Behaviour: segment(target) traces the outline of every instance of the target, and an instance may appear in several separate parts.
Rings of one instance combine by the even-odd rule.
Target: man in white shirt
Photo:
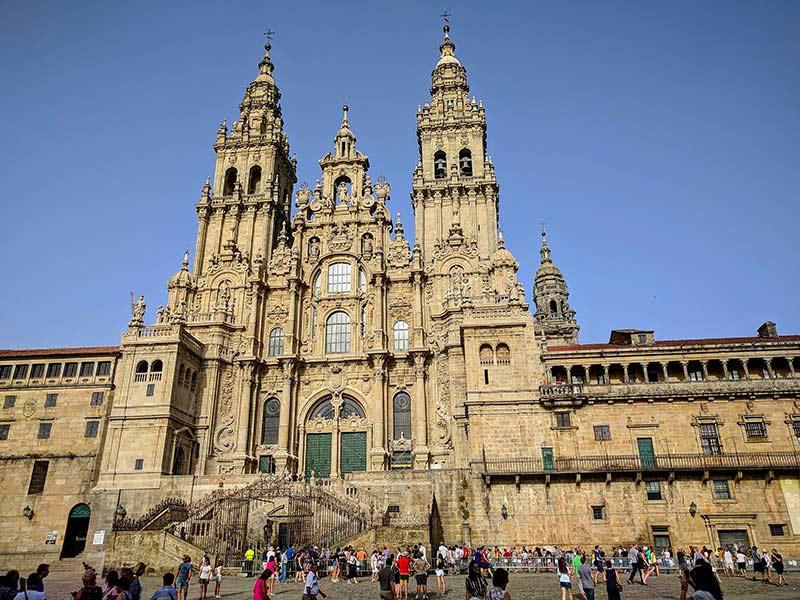
[[[420,544],[418,548],[418,550],[422,558],[427,560],[426,557],[426,549],[424,545],[422,544]]]
[[[305,582],[305,594],[308,596],[309,600],[315,600],[318,594],[322,595],[323,598],[327,598],[327,595],[318,588],[317,566],[315,563],[311,563]]]

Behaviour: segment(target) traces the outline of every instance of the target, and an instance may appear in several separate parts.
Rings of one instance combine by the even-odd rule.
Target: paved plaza
[[[759,599],[796,600],[800,597],[800,574],[793,574],[788,586],[782,587],[736,578],[723,578],[723,589],[726,600],[755,600]],[[561,599],[557,577],[552,574],[512,574],[508,589],[513,600],[530,600]],[[679,581],[676,575],[663,576],[650,578],[647,588],[637,584],[624,586],[622,597],[626,600],[638,600],[653,599],[663,600],[678,599],[680,592]],[[329,595],[329,600],[379,600],[377,584],[369,583],[369,577],[357,584],[331,583],[327,577],[320,581],[320,588]],[[54,573],[46,580],[48,600],[70,600],[69,592],[78,588],[81,574],[79,570],[72,575],[62,572]],[[223,600],[251,600],[254,578],[228,577],[223,583],[222,594]],[[274,597],[280,600],[301,600],[303,586],[298,583],[277,584]],[[461,600],[464,596],[464,576],[451,576],[446,578],[448,590],[440,600]],[[155,589],[160,586],[160,578],[148,577],[143,579],[144,592],[141,600],[148,600]],[[199,587],[193,578],[188,600],[199,600]],[[431,577],[429,583],[432,590],[431,599],[438,600],[435,577]],[[599,585],[596,596],[599,600],[607,598],[604,587]],[[415,600],[413,582],[410,582],[410,600]],[[209,591],[213,594],[213,585]]]

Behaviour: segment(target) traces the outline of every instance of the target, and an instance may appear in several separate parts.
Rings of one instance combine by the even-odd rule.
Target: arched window
[[[148,370],[148,365],[147,361],[142,360],[137,363],[136,369],[136,373],[146,373]]]
[[[223,195],[225,196],[232,195],[234,191],[237,179],[238,173],[236,168],[232,167],[226,170],[225,174],[223,190]]]
[[[397,440],[402,439],[411,440],[411,406],[410,408],[411,399],[408,393],[404,392],[400,392],[395,395],[393,402],[393,439]]]
[[[194,393],[197,389],[197,372],[192,372],[191,378],[190,391]]]
[[[497,345],[496,352],[496,356],[497,364],[502,365],[506,365],[510,364],[511,360],[510,356],[510,349],[506,344],[502,343]]]
[[[364,418],[365,414],[363,409],[359,403],[353,398],[343,394],[339,415],[342,419],[355,416],[356,417]],[[316,404],[309,414],[309,419],[335,419],[335,410],[331,398],[327,397]]]
[[[558,313],[558,306],[556,300],[550,300],[549,307],[551,316],[556,316]]]
[[[409,342],[409,327],[407,321],[400,320],[394,323],[393,331],[394,351],[403,351],[408,350]]]
[[[367,278],[365,273],[363,269],[359,269],[359,289],[362,293],[367,291]]]
[[[328,268],[328,293],[342,293],[351,291],[351,264],[342,262],[340,263],[332,263]]]
[[[485,344],[480,347],[479,352],[480,365],[490,365],[494,364],[494,353],[492,348],[489,344]]]
[[[257,194],[260,190],[260,183],[262,175],[261,167],[256,165],[256,166],[251,167],[249,174],[248,185],[248,194]]]
[[[439,150],[434,155],[434,177],[437,179],[442,179],[446,178],[447,170],[447,163],[446,152]]]
[[[150,368],[150,372],[162,372],[163,368],[163,364],[161,360],[158,359],[153,361]]]
[[[275,356],[282,355],[284,351],[285,334],[283,329],[277,326],[270,331],[269,337],[268,356]]]
[[[261,441],[262,444],[278,444],[280,413],[280,401],[276,398],[270,398],[264,402],[263,423]]]
[[[179,368],[178,375],[178,384],[180,385],[184,385],[184,378],[185,368],[183,364],[181,364]]]
[[[338,311],[331,314],[326,321],[326,354],[346,353],[350,351],[350,317],[346,312]]]
[[[312,294],[317,297],[321,291],[321,273],[317,273],[317,274],[314,278],[312,286]]]
[[[471,152],[468,148],[463,148],[459,153],[459,160],[460,174],[463,176],[472,176],[473,172],[472,167],[472,161]]]
[[[174,459],[172,473],[175,475],[179,475],[184,474],[184,470],[186,462],[185,457],[185,453],[183,447],[179,446],[176,449]]]

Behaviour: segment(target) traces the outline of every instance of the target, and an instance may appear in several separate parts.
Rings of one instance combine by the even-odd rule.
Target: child
[[[496,568],[492,576],[492,582],[493,588],[489,594],[489,600],[511,600],[510,594],[506,589],[509,579],[509,575],[507,570],[503,568]]]

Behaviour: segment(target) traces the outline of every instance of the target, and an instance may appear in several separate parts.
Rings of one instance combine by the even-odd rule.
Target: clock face
[[[23,408],[23,414],[26,418],[30,418],[34,415],[36,407],[36,403],[34,399],[29,399],[24,402]]]

